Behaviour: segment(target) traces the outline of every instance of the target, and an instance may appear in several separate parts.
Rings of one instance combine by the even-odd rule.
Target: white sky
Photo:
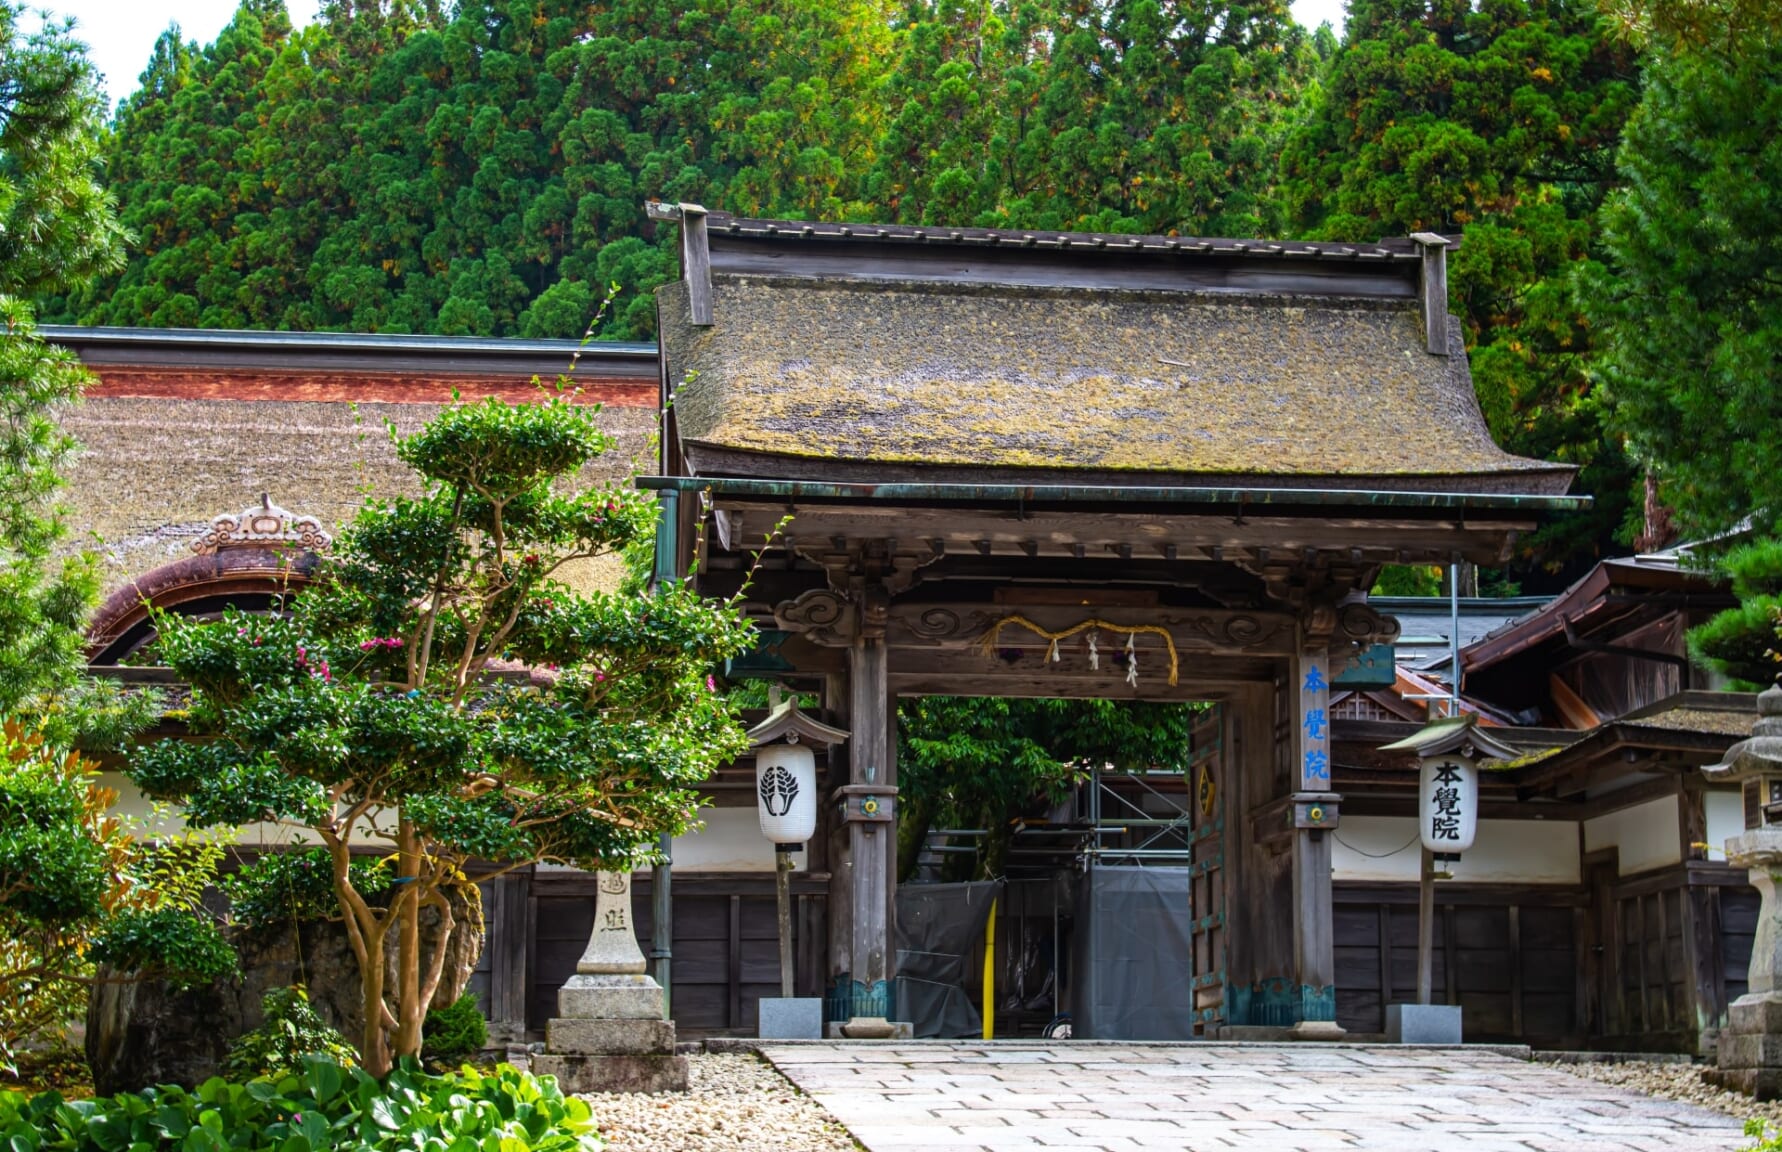
[[[31,0],[31,6],[76,19],[79,35],[89,44],[93,61],[106,78],[106,88],[114,103],[134,90],[156,40],[171,22],[178,22],[186,39],[209,44],[237,9],[238,0]],[[1290,0],[1295,17],[1310,29],[1327,20],[1340,32],[1343,24],[1343,0]],[[285,0],[295,25],[302,26],[314,19],[320,0]]]

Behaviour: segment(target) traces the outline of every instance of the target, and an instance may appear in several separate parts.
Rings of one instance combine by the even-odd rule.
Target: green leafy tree
[[[563,565],[628,546],[653,532],[657,513],[650,497],[621,487],[576,488],[573,478],[609,444],[590,408],[555,399],[522,407],[488,402],[451,407],[396,448],[425,484],[424,496],[370,503],[350,522],[315,581],[279,616],[228,615],[216,623],[161,616],[159,655],[192,685],[191,738],[136,748],[126,770],[149,795],[183,804],[188,822],[199,827],[271,820],[305,830],[328,851],[332,891],[360,968],[366,1025],[358,1043],[365,1068],[382,1076],[399,1057],[420,1056],[424,1017],[441,980],[444,946],[422,955],[420,912],[434,907],[448,937],[453,915],[443,892],[471,858],[517,866],[541,860],[624,868],[650,858],[658,835],[684,831],[698,804],[691,787],[746,746],[733,710],[716,691],[707,669],[749,647],[752,633],[733,606],[705,601],[678,583],[641,595],[577,592],[557,578]],[[394,847],[393,895],[374,901],[353,866],[352,846],[368,838]],[[497,674],[491,662],[516,659],[539,671],[528,682]],[[386,984],[386,942],[393,938],[396,957]]]
[[[1475,6],[1460,0],[1353,0],[1344,45],[1332,59],[1282,157],[1281,192],[1291,227],[1310,238],[1359,240],[1423,230],[1463,235],[1450,267],[1451,302],[1463,320],[1478,397],[1496,440],[1513,452],[1580,465],[1579,489],[1597,496],[1592,511],[1563,519],[1524,540],[1515,568],[1536,577],[1546,568],[1563,581],[1594,562],[1630,524],[1635,471],[1605,423],[1601,399],[1592,385],[1593,332],[1575,301],[1573,272],[1583,259],[1601,252],[1594,212],[1616,180],[1613,158],[1621,127],[1637,99],[1633,55],[1592,0],[1506,0]]]
[[[1624,185],[1603,208],[1606,264],[1586,293],[1593,321],[1603,333],[1602,371],[1614,402],[1616,424],[1658,475],[1662,493],[1686,529],[1704,533],[1726,529],[1751,516],[1766,530],[1782,518],[1782,446],[1774,432],[1782,418],[1782,170],[1782,39],[1759,38],[1712,50],[1660,46],[1647,60],[1645,97],[1628,127],[1619,158]]]
[[[122,273],[54,302],[53,315],[96,323],[575,337],[609,282],[624,284],[626,304],[606,320],[606,337],[647,335],[654,319],[647,291],[672,275],[673,250],[646,242],[642,201],[653,194],[756,213],[846,215],[850,188],[869,165],[882,107],[872,94],[891,55],[883,12],[865,0],[773,0],[742,5],[629,0],[598,6],[568,0],[442,5],[403,1],[330,5],[316,25],[293,33],[281,0],[246,0],[213,45],[184,44],[176,28],[161,39],[139,91],[121,107],[107,162],[127,221],[141,236],[137,258]]]
[[[0,1068],[12,1073],[21,1048],[50,1040],[83,1012],[97,961],[112,966],[114,979],[135,975],[165,975],[175,983],[207,981],[234,971],[235,955],[198,902],[221,857],[221,847],[188,840],[146,847],[110,811],[117,795],[100,786],[96,767],[75,753],[58,751],[10,720],[0,727]]]
[[[980,876],[1000,876],[1016,817],[1064,798],[1090,767],[1186,769],[1192,723],[1201,705],[1065,699],[1046,700],[934,696],[906,698],[898,703],[899,862],[905,878],[913,874],[920,848],[933,824],[985,828],[990,834],[974,868]]]
[[[89,376],[72,355],[38,338],[30,299],[69,288],[122,263],[122,231],[97,178],[102,104],[84,48],[63,24],[49,21],[30,34],[22,30],[23,6],[0,2],[0,716],[29,714],[63,744],[76,735],[70,713],[84,642],[82,626],[98,589],[94,565],[81,557],[57,564],[53,557],[66,532],[54,500],[75,443],[58,424],[57,412],[77,400]]]

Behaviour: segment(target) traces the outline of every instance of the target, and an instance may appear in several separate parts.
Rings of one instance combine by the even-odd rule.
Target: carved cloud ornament
[[[213,518],[210,528],[190,546],[198,554],[211,554],[221,549],[277,543],[291,544],[311,552],[325,551],[331,544],[332,537],[314,516],[299,516],[271,502],[268,494],[262,494],[260,504],[233,515],[225,514]]]

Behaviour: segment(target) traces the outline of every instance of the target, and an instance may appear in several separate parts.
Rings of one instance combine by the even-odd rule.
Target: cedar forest
[[[232,23],[207,47],[168,31],[107,131],[104,178],[134,239],[127,265],[41,303],[39,320],[94,324],[575,337],[611,283],[622,289],[598,336],[650,338],[651,289],[673,275],[673,249],[656,238],[641,206],[651,196],[750,215],[1221,236],[1361,240],[1428,229],[1465,235],[1451,270],[1452,307],[1463,318],[1478,393],[1495,438],[1511,452],[1575,463],[1596,507],[1530,538],[1495,587],[1553,591],[1652,526],[1646,480],[1699,528],[1722,528],[1761,502],[1691,470],[1702,440],[1750,441],[1723,419],[1752,423],[1777,405],[1774,362],[1753,362],[1777,338],[1775,282],[1741,272],[1777,264],[1776,182],[1776,137],[1782,58],[1763,29],[1765,5],[1742,0],[1606,11],[1592,0],[1351,0],[1345,37],[1296,25],[1283,0],[615,0],[329,0],[318,23],[294,32],[281,0],[244,0]],[[1691,293],[1672,309],[1689,338],[1631,317],[1619,342],[1602,333],[1692,243],[1700,254]],[[1727,113],[1676,95],[1682,73],[1754,102],[1745,135],[1710,157],[1684,139],[1718,131]],[[1718,351],[1745,356],[1746,404],[1687,404],[1695,366]],[[1633,425],[1616,422],[1599,385],[1621,372]],[[1707,174],[1752,187],[1738,204],[1712,204]],[[1727,322],[1758,333],[1743,350],[1723,347]],[[1747,472],[1780,473],[1759,443]],[[1735,275],[1714,256],[1722,242],[1737,250]],[[1641,240],[1627,220],[1658,224],[1660,237]],[[1706,29],[1689,23],[1711,9],[1726,18]]]

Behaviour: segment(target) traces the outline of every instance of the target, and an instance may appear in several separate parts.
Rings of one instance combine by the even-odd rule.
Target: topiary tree
[[[611,442],[595,425],[594,410],[558,398],[520,407],[489,401],[451,407],[396,449],[423,480],[422,496],[371,502],[361,509],[303,595],[270,617],[231,613],[216,622],[160,617],[159,657],[191,684],[190,737],[137,748],[126,769],[149,796],[184,804],[187,821],[200,827],[269,820],[302,830],[329,852],[332,890],[360,968],[365,1026],[358,1043],[365,1068],[381,1077],[399,1057],[420,1055],[425,1014],[440,984],[452,914],[442,890],[473,857],[514,867],[541,860],[620,869],[653,858],[656,837],[685,830],[698,802],[690,787],[747,746],[732,707],[715,691],[709,668],[749,647],[750,628],[733,605],[706,601],[674,582],[642,594],[584,591],[567,579],[576,563],[632,545],[652,534],[657,512],[649,496],[615,486],[575,490],[574,477]],[[352,846],[385,843],[394,850],[393,896],[374,904],[352,868]],[[419,915],[429,905],[444,919],[437,946],[423,956]],[[386,985],[385,946],[394,942],[394,984]],[[497,662],[518,660],[535,670],[529,675]]]
[[[1685,635],[1691,656],[1699,662],[1746,687],[1760,689],[1774,683],[1782,669],[1773,653],[1782,650],[1777,634],[1778,623],[1782,620],[1782,540],[1764,539],[1734,548],[1717,565],[1730,582],[1740,605],[1719,613]]]

